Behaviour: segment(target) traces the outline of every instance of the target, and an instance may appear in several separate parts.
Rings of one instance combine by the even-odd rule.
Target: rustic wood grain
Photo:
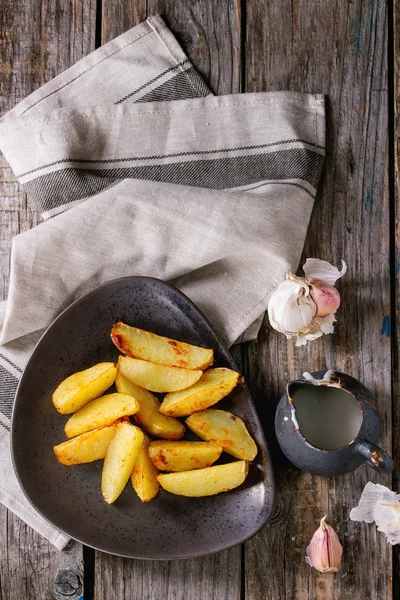
[[[101,43],[103,44],[113,39],[122,33],[145,20],[151,13],[147,13],[147,0],[116,0],[112,1],[103,1],[102,6],[101,33]]]
[[[128,2],[105,0],[103,6],[102,41],[106,42],[148,16],[161,13],[195,66],[218,94],[240,91],[241,66],[240,61],[240,4],[232,1],[225,1],[216,6],[212,0],[193,2],[160,2],[150,0],[146,3],[142,0]],[[169,562],[127,560],[96,552],[94,600],[106,600],[111,597],[123,600],[161,599],[166,600],[235,600],[240,598],[241,588],[241,547],[211,557]]]
[[[393,455],[396,467],[393,479],[393,488],[400,493],[400,438],[399,434],[400,428],[400,337],[399,329],[400,325],[400,36],[400,0],[396,0],[394,4],[393,15],[389,15],[389,25],[391,36],[389,51],[389,66],[393,58],[393,86],[389,87],[391,108],[389,123],[389,132],[392,134],[390,140],[393,154],[390,166],[390,174],[393,179],[393,200],[391,216],[392,238],[392,261],[393,293],[392,297],[393,307],[392,331],[393,339],[393,397]],[[393,598],[400,597],[400,546],[396,545],[394,549],[393,560]]]
[[[78,543],[71,542],[67,549],[61,552],[18,518],[2,507],[0,514],[0,599],[5,600],[35,600],[48,598],[55,600],[77,600],[82,597],[84,585],[82,550]]]
[[[343,299],[335,334],[299,349],[265,325],[257,342],[244,351],[245,376],[258,401],[258,405],[271,440],[275,407],[287,381],[311,370],[335,368],[355,376],[376,395],[383,422],[381,444],[387,451],[391,450],[391,368],[389,274],[389,220],[387,106],[387,3],[337,0],[319,2],[247,0],[246,91],[283,90],[323,93],[328,96],[327,155],[323,183],[313,214],[303,257],[313,256],[339,263],[344,258],[350,270],[339,286]],[[289,467],[275,447],[274,457],[277,481],[277,508],[271,524],[245,546],[245,600],[286,598],[294,600],[337,598],[343,600],[387,600],[392,597],[390,550],[382,534],[377,533],[374,526],[349,522],[349,511],[356,503],[366,482],[370,480],[390,486],[391,477],[378,475],[366,467],[341,477],[329,478],[314,477]],[[342,567],[338,575],[317,573],[304,563],[305,548],[324,513],[337,531],[344,546]]]
[[[240,0],[224,0],[217,3],[212,0],[196,0],[191,2],[169,0],[116,0],[103,0],[102,39],[103,43],[111,39],[151,15],[161,14],[196,68],[217,94],[238,93],[241,89],[241,11]]]
[[[237,549],[228,551],[201,559],[174,561],[152,561],[122,560],[117,557],[97,552],[96,565],[95,600],[107,600],[114,598],[121,600],[156,600],[240,600],[240,566]]]
[[[95,0],[82,3],[77,0],[70,0],[57,9],[54,3],[45,3],[40,0],[3,0],[0,5],[0,115],[2,115],[33,91],[51,79],[94,49],[95,37]],[[2,299],[7,296],[8,287],[10,246],[12,237],[18,233],[26,230],[38,223],[38,218],[27,203],[26,194],[21,191],[12,172],[5,159],[0,156],[0,190],[1,228],[0,238],[1,250],[1,271],[2,275],[0,293]]]
[[[33,0],[3,0],[0,4],[0,115],[4,113],[34,90],[94,49],[95,19],[95,0],[83,3],[77,0],[65,2],[61,5]],[[0,506],[0,599],[5,600],[37,600],[41,598],[68,598],[73,600],[83,596],[83,571],[82,546],[73,542],[67,551],[61,552],[2,506]],[[0,299],[7,298],[11,243],[12,237],[38,224],[38,216],[29,205],[25,193],[21,191],[12,172],[4,158],[0,155],[0,266],[1,270]]]

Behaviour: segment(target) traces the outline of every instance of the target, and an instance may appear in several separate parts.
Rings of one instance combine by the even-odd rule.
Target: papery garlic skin
[[[358,506],[354,508],[350,511],[350,520],[370,523],[375,522],[378,527],[378,531],[385,533],[388,542],[394,545],[400,543],[400,495],[384,486],[380,484],[375,484],[368,482],[364,488]]]
[[[368,482],[365,486],[362,493],[357,507],[354,507],[350,512],[350,520],[370,523],[374,522],[374,517],[373,513],[377,502],[382,501],[391,503],[400,501],[400,495],[397,495],[394,491],[390,490],[385,486]]]
[[[378,531],[385,533],[388,542],[395,545],[400,543],[400,503],[388,503],[380,500],[376,505],[373,512],[375,522],[378,526]]]
[[[306,551],[306,562],[312,567],[321,572],[337,572],[340,566],[343,549],[338,537],[336,533],[332,527],[326,523],[326,515],[320,520],[320,527],[316,530]]]
[[[336,267],[325,261],[313,258],[308,258],[303,266],[303,270],[305,274],[305,278],[310,282],[322,286],[329,286],[333,287],[338,279],[344,276],[347,271],[347,264],[342,259],[342,268],[340,272]]]
[[[291,336],[296,340],[295,346],[299,346],[306,345],[308,341],[312,341],[320,337],[324,334],[328,334],[333,333],[334,329],[333,323],[336,322],[336,317],[332,314],[325,317],[319,317],[315,316],[309,326],[296,334]]]

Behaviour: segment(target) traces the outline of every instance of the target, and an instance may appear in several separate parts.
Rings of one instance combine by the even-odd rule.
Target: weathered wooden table
[[[350,523],[348,515],[368,480],[397,488],[397,478],[379,476],[365,467],[343,477],[315,478],[292,468],[283,458],[273,437],[273,411],[287,381],[307,370],[334,368],[348,372],[364,382],[376,395],[383,422],[381,442],[400,464],[400,437],[395,434],[400,421],[398,352],[399,332],[395,309],[400,307],[400,233],[398,227],[398,152],[400,85],[400,42],[395,27],[400,25],[400,1],[379,0],[65,0],[61,3],[44,0],[2,0],[0,6],[0,110],[2,115],[25,96],[100,45],[153,14],[162,13],[196,67],[218,94],[278,90],[324,93],[328,96],[327,155],[323,178],[303,256],[316,256],[336,263],[345,258],[350,272],[340,284],[343,301],[335,334],[299,350],[265,324],[256,342],[235,349],[234,355],[257,402],[273,456],[277,485],[277,502],[273,519],[258,535],[243,546],[203,559],[168,562],[150,562],[119,559],[73,543],[61,553],[0,505],[0,600],[79,599],[128,600],[281,600],[285,599],[386,600],[400,598],[399,552],[392,558],[391,548],[373,526]],[[1,163],[1,295],[7,295],[11,238],[38,222],[4,158]],[[338,531],[344,547],[343,565],[338,575],[320,574],[305,564],[305,549],[320,517],[326,513]]]

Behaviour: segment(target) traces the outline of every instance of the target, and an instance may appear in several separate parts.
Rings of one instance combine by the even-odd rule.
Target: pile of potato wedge
[[[248,474],[248,462],[253,460],[257,453],[257,447],[242,419],[226,411],[210,408],[232,391],[239,381],[239,373],[227,368],[210,368],[214,361],[214,351],[168,338],[118,322],[111,329],[111,340],[122,353],[117,363],[104,362],[72,375],[60,383],[52,397],[53,404],[62,415],[71,415],[64,427],[68,440],[54,447],[55,456],[63,465],[75,465],[104,459],[101,484],[103,497],[109,505],[119,497],[129,480],[142,502],[149,502],[158,494],[160,486],[171,493],[191,497],[207,496],[230,490],[242,484]],[[211,467],[221,455],[223,451],[240,460]],[[203,441],[182,440],[186,430],[185,425]],[[116,393],[106,393],[114,384]],[[161,401],[153,393],[165,394]],[[187,417],[184,424],[179,417]]]

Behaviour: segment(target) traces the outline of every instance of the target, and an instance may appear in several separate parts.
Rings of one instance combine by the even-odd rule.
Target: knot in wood
[[[55,597],[58,599],[64,598],[68,598],[72,600],[81,596],[83,592],[83,587],[82,580],[80,574],[74,571],[70,570],[60,570],[57,574],[54,583],[54,587]]]
[[[195,47],[195,45],[192,37],[188,32],[184,31],[178,31],[180,32],[175,32],[175,36],[181,45],[187,53]]]

